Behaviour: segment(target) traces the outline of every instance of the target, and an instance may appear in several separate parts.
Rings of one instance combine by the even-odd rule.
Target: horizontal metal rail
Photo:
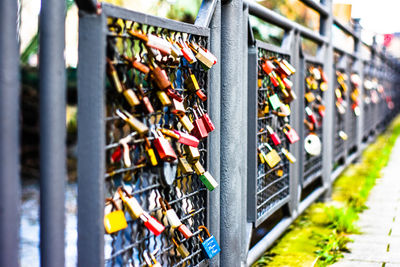
[[[329,12],[327,8],[322,4],[312,0],[301,0],[304,4],[313,9],[321,15],[321,16],[326,17],[329,15]]]

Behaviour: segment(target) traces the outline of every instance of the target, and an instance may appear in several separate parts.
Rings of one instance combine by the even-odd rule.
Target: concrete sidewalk
[[[380,267],[387,267],[400,266],[400,139],[398,139],[394,147],[388,164],[382,171],[382,178],[378,179],[375,187],[371,190],[369,198],[366,204],[368,208],[361,214],[358,223],[361,231],[361,235],[352,235],[353,243],[349,243],[348,246],[351,251],[350,253],[345,253],[344,258],[331,266],[338,267],[361,267],[365,266]]]

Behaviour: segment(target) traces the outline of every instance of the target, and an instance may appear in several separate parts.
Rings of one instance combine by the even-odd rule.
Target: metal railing
[[[377,49],[376,45],[368,46],[362,43],[358,24],[354,29],[333,18],[331,1],[301,1],[319,13],[321,19],[319,33],[298,24],[252,1],[244,0],[218,1],[204,0],[194,25],[161,18],[90,0],[79,0],[80,15],[79,28],[78,113],[78,266],[145,266],[144,252],[153,253],[162,266],[235,266],[250,265],[266,250],[309,205],[325,194],[329,195],[332,184],[345,167],[359,157],[365,146],[384,130],[400,109],[400,63]],[[65,161],[64,156],[65,76],[62,72],[63,61],[62,21],[54,21],[48,12],[61,12],[62,8],[50,0],[46,9],[42,9],[41,36],[41,51],[42,170],[41,191],[41,260],[43,266],[64,266],[63,238],[64,226],[64,197]],[[171,115],[171,108],[163,107],[156,93],[154,78],[130,67],[134,59],[152,69],[159,63],[176,92],[185,98],[186,115],[192,115],[194,103],[208,113],[217,129],[200,143],[200,163],[213,174],[219,187],[209,193],[194,173],[184,174],[172,163],[150,164],[146,139],[153,143],[154,137],[128,128],[116,111],[126,109],[146,127],[180,128],[179,119]],[[0,223],[0,259],[4,266],[17,266],[19,189],[18,178],[18,122],[19,106],[17,102],[19,83],[15,32],[16,6],[13,1],[3,1],[1,11],[8,22],[0,40],[0,59],[4,67],[0,73],[1,111],[2,125],[0,167],[2,185]],[[129,29],[181,41],[194,41],[209,49],[219,61],[208,73],[198,63],[188,64],[183,60],[178,63],[149,57],[149,52],[142,39],[129,33]],[[167,229],[158,236],[153,235],[141,221],[127,216],[127,228],[113,235],[104,234],[105,198],[112,197],[119,199],[117,191],[120,186],[124,187],[148,213],[163,223]],[[263,70],[262,62],[284,57],[296,68],[296,73],[289,78],[297,98],[290,103],[291,116],[281,116],[269,108],[271,95],[275,93],[282,99],[286,97],[282,90],[271,84],[270,76]],[[175,236],[190,252],[184,259],[172,241],[172,232],[161,210],[160,197],[167,200],[176,211],[179,218],[196,236],[186,238],[179,233]],[[279,47],[254,38],[250,15],[283,29],[284,37]],[[142,98],[146,96],[155,109],[150,115],[142,108],[133,108],[116,89],[114,79],[119,79],[125,85],[123,92],[133,89]],[[198,238],[200,225],[206,225],[221,247],[221,254],[207,261]],[[332,27],[337,27],[354,40],[354,50],[349,52],[332,44]],[[190,73],[196,77],[202,92],[207,95],[207,101],[199,101],[185,83]],[[317,134],[322,145],[320,153],[309,153],[305,147],[306,137]],[[267,144],[277,151],[281,161],[271,168],[259,158],[270,151]],[[288,122],[299,135],[299,142],[289,145],[282,128]],[[308,55],[301,47],[303,37],[318,45],[316,55]],[[278,134],[283,143],[275,146],[270,138],[267,125]],[[285,147],[297,160],[292,165],[282,151]],[[173,150],[187,157],[181,145],[173,143]],[[371,58],[362,58],[361,46],[371,51]],[[361,80],[356,86],[351,79],[352,74],[358,74]],[[312,69],[318,69],[327,79],[319,79]],[[314,113],[316,121],[310,124],[310,110]],[[359,116],[355,113],[354,104],[358,107]],[[309,92],[317,99],[310,101]],[[316,83],[306,79],[312,75]]]

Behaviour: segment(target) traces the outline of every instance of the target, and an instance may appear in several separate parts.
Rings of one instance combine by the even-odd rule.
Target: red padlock
[[[146,110],[148,114],[154,113],[154,109],[149,98],[146,96],[142,88],[142,85],[139,85],[138,88],[138,90],[140,94],[140,99],[142,102],[142,103]]]
[[[300,139],[296,131],[290,125],[286,124],[285,124],[283,128],[283,131],[289,142],[292,144],[296,142]]]
[[[319,115],[323,118],[325,115],[325,109],[326,109],[324,105],[318,105],[318,111]]]
[[[144,212],[141,216],[140,214],[140,218],[144,223],[145,227],[149,230],[156,236],[160,235],[164,230],[165,228],[162,224],[153,217],[148,214],[149,213]]]
[[[153,130],[154,138],[155,138],[153,142],[156,149],[161,160],[168,161],[173,161],[177,159],[177,157],[173,149],[168,140],[164,138],[164,136],[157,131]]]
[[[187,133],[175,130],[172,131],[179,136],[178,142],[182,144],[194,147],[197,147],[199,143],[199,139],[194,136],[191,135]]]
[[[119,162],[121,160],[122,156],[122,151],[121,146],[118,146],[112,154],[111,157],[111,163]]]
[[[317,121],[316,117],[311,109],[312,108],[307,107],[306,106],[305,111],[307,115],[309,120],[314,124],[318,123],[317,122]]]
[[[206,128],[202,119],[198,117],[197,110],[196,106],[195,109],[193,111],[195,119],[193,123],[194,127],[194,128],[191,132],[191,134],[200,139],[206,138],[208,136],[208,132],[206,129]]]
[[[185,224],[182,224],[177,228],[180,233],[187,239],[188,239],[193,236],[193,234],[190,230]]]
[[[209,133],[215,130],[215,127],[208,114],[204,112],[204,111],[200,106],[199,111],[201,116],[200,118],[202,119],[208,133]]]
[[[274,144],[274,145],[278,145],[281,144],[281,141],[279,137],[275,131],[274,133],[274,131],[271,127],[267,125],[266,127],[269,134],[269,136]]]

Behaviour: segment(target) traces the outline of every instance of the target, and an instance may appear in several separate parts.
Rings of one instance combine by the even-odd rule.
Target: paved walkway
[[[352,253],[345,253],[344,258],[332,266],[337,267],[362,267],[366,266],[377,267],[387,267],[400,266],[400,139],[398,139],[392,151],[391,157],[387,167],[382,172],[382,178],[377,180],[377,184],[372,190],[366,204],[369,208],[362,213],[358,222],[362,234],[350,236],[355,242],[347,244]]]

